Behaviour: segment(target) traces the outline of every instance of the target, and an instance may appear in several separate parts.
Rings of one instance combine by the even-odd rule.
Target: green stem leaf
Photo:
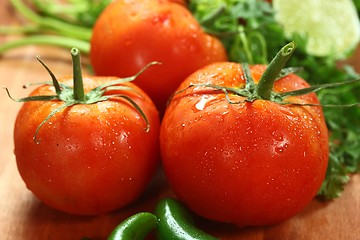
[[[74,91],[74,99],[77,100],[83,101],[85,100],[85,96],[83,82],[81,66],[80,53],[78,49],[76,48],[72,48],[71,53],[73,64],[73,71]]]
[[[17,99],[13,98],[10,93],[8,88],[4,87],[5,91],[6,90],[8,97],[12,100],[16,102],[20,102],[37,101],[49,101],[58,99],[58,96],[56,95],[43,95],[31,96],[23,98]]]
[[[42,121],[36,129],[35,134],[33,138],[33,139],[37,145],[38,143],[39,145],[40,141],[37,137],[40,130],[43,125],[53,116],[57,113],[66,108],[70,106],[76,104],[73,102],[65,102],[64,104],[50,112],[48,116]]]
[[[266,100],[270,100],[271,95],[274,83],[284,67],[287,62],[288,61],[295,50],[296,46],[294,42],[290,42],[281,49],[272,60],[263,74],[260,80],[259,81],[257,88],[257,93],[260,98]]]
[[[59,96],[61,92],[61,88],[59,83],[55,76],[52,72],[43,62],[40,58],[41,57],[37,56],[37,59],[47,71],[49,74],[51,76],[53,85],[55,88],[57,96]]]
[[[353,84],[358,83],[360,82],[360,79],[354,79],[356,80],[351,80],[343,82],[331,83],[316,85],[310,87],[297,90],[288,92],[283,92],[278,94],[283,98],[290,96],[295,96],[304,95],[312,92],[316,92],[322,90],[322,89],[333,88],[341,86]]]

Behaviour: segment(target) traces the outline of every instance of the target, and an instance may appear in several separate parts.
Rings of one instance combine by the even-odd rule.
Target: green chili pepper
[[[147,234],[157,226],[158,222],[157,218],[154,214],[147,212],[141,212],[136,214],[129,217],[119,224],[111,233],[108,238],[108,240],[131,240],[144,239]]]
[[[157,229],[157,238],[160,240],[215,240],[218,239],[214,237],[197,228],[193,224],[193,219],[190,212],[186,207],[176,200],[171,198],[167,198],[160,201],[157,205],[155,211],[159,221]]]

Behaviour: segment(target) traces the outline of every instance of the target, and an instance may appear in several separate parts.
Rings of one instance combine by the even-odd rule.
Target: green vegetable
[[[216,240],[216,238],[195,227],[192,222],[193,220],[190,211],[177,200],[169,198],[165,198],[158,202],[154,214],[147,212],[141,212],[131,216],[119,224],[111,233],[108,238],[108,240],[121,240],[144,239],[152,230],[156,229],[157,239],[162,240]]]
[[[9,0],[19,14],[27,19],[29,23],[23,26],[2,26],[0,30],[0,34],[27,34],[27,38],[16,40],[5,43],[0,46],[0,54],[10,49],[22,46],[35,44],[38,45],[51,45],[69,48],[75,47],[79,49],[84,53],[89,53],[90,49],[90,40],[92,33],[92,27],[96,19],[105,6],[109,4],[112,0],[99,0],[95,1],[87,0],[69,1],[64,3],[60,3],[48,0],[46,1],[34,0],[30,1],[36,8],[37,12],[32,9],[21,0]]]
[[[214,240],[218,238],[216,238],[208,234],[197,228],[193,225],[192,218],[190,211],[186,208],[181,203],[174,199],[168,198],[162,200],[158,203],[156,207],[155,212],[159,220],[157,231],[157,239],[162,240]]]
[[[147,234],[157,227],[158,222],[157,218],[154,214],[147,212],[141,212],[136,214],[129,217],[119,224],[111,233],[108,238],[108,240],[137,240],[144,239]]]

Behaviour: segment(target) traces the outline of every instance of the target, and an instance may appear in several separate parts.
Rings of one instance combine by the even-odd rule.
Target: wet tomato
[[[29,101],[24,103],[17,116],[14,131],[15,153],[18,169],[28,189],[32,191],[39,199],[48,205],[59,210],[74,214],[91,215],[112,211],[127,205],[137,199],[148,184],[154,173],[159,160],[158,144],[159,120],[158,112],[150,99],[142,90],[131,83],[123,83],[112,86],[108,89],[101,87],[101,94],[90,90],[119,79],[113,78],[88,76],[83,78],[84,98],[86,103],[79,102],[80,100],[74,99],[72,94],[65,93],[67,86],[71,86],[73,79],[67,76],[59,81],[64,91],[60,95],[61,100],[57,99],[45,101]],[[32,91],[31,96],[51,96],[55,95],[54,85],[43,85]],[[126,98],[131,98],[146,116],[146,121],[135,107]]]
[[[148,94],[162,114],[169,97],[186,77],[196,70],[212,62],[225,61],[227,58],[225,49],[219,40],[203,32],[202,28],[184,4],[184,1],[154,0],[132,0],[128,1],[120,0],[112,3],[102,13],[95,24],[91,41],[91,50],[90,57],[94,72],[99,75],[126,77],[134,74],[150,62],[157,61],[163,63],[150,69],[133,82]]]
[[[232,223],[242,226],[275,224],[290,218],[303,209],[317,193],[324,179],[328,160],[328,134],[321,106],[304,106],[300,104],[319,104],[315,93],[285,97],[282,104],[267,100],[241,96],[235,93],[240,89],[244,90],[246,83],[243,68],[240,64],[224,62],[212,64],[194,73],[183,82],[172,99],[165,113],[160,132],[160,145],[164,170],[171,186],[178,197],[196,213],[206,218],[218,221]],[[292,73],[275,82],[272,91],[276,94],[305,88],[309,86],[303,79]],[[249,67],[250,74],[255,84],[255,90],[259,86],[258,82],[267,67],[260,65]]]

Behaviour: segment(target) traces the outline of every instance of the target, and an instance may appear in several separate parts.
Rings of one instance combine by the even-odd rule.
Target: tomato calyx
[[[344,85],[348,85],[360,82],[360,79],[356,79],[342,82],[315,85],[305,88],[297,90],[285,92],[277,92],[273,90],[274,83],[278,80],[290,74],[295,73],[302,69],[298,67],[294,67],[284,68],[288,60],[290,59],[296,48],[296,44],[294,42],[290,42],[281,49],[272,60],[256,85],[251,75],[249,65],[248,63],[242,63],[241,66],[245,81],[245,85],[238,87],[230,87],[211,84],[192,84],[185,88],[174,93],[169,100],[169,103],[175,95],[185,91],[189,88],[196,87],[206,87],[221,91],[225,94],[226,99],[229,104],[239,104],[245,102],[252,102],[256,100],[266,100],[280,104],[286,105],[286,104],[306,106],[340,107],[352,107],[356,106],[360,107],[360,103],[354,103],[338,105],[326,104],[316,104],[293,102],[286,101],[286,98],[293,96],[300,96],[319,91],[326,88],[338,87]],[[229,96],[231,94],[246,98],[245,100],[239,101],[232,101]]]
[[[290,42],[281,49],[270,63],[264,73],[261,77],[258,84],[255,83],[251,75],[249,65],[248,63],[241,63],[242,70],[245,80],[245,85],[238,87],[233,87],[221,86],[210,84],[191,84],[188,88],[193,87],[208,87],[217,90],[223,91],[226,97],[226,100],[231,104],[237,104],[241,103],[245,101],[252,102],[257,99],[268,100],[275,102],[281,103],[283,99],[280,94],[272,90],[274,85],[275,81],[285,76],[298,70],[297,68],[292,68],[284,69],[285,64],[289,59],[294,51],[296,47],[295,42]],[[235,102],[230,99],[229,94],[231,93],[242,97],[246,97],[244,101],[239,101]],[[185,91],[187,88],[184,89],[177,92],[172,96],[178,93]]]
[[[86,93],[84,92],[83,79],[81,68],[80,53],[77,48],[72,48],[71,53],[73,64],[73,87],[71,87],[58,81],[56,77],[40,58],[38,55],[37,59],[47,71],[51,77],[52,82],[45,82],[32,84],[32,85],[45,84],[54,86],[56,95],[44,95],[32,96],[19,99],[14,99],[10,94],[9,90],[5,88],[10,99],[17,102],[42,101],[58,100],[63,102],[63,104],[52,111],[49,114],[39,125],[36,130],[33,139],[38,145],[41,141],[36,138],[41,127],[53,116],[57,113],[66,108],[78,104],[92,104],[103,101],[107,101],[111,98],[122,98],[129,102],[138,112],[145,122],[146,126],[144,130],[147,132],[150,131],[150,124],[146,115],[134,100],[129,96],[125,94],[104,94],[110,91],[135,91],[134,89],[128,86],[123,86],[119,84],[133,81],[149,67],[155,64],[160,64],[157,62],[152,62],[147,65],[136,74],[130,77],[116,79],[116,80],[107,82],[94,88]]]

